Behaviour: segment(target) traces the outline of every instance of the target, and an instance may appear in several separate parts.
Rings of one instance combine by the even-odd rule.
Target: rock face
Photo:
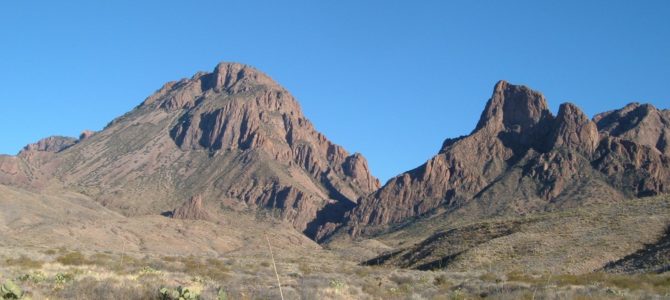
[[[212,218],[203,206],[202,199],[200,195],[193,196],[181,206],[173,211],[171,217],[176,219],[205,220],[211,220]]]
[[[45,152],[49,152],[56,153],[64,150],[73,145],[77,143],[77,139],[69,137],[55,136],[45,138],[35,143],[25,146],[22,152],[33,151]]]
[[[353,207],[359,199],[379,188],[379,181],[370,174],[365,158],[359,154],[352,155],[317,131],[302,113],[298,104],[291,94],[265,74],[249,66],[233,63],[221,63],[210,73],[201,72],[188,79],[167,83],[135,109],[112,121],[100,132],[83,132],[79,143],[74,139],[48,139],[27,147],[27,152],[48,151],[54,154],[35,167],[48,175],[50,183],[88,195],[108,207],[129,215],[161,213],[182,205],[184,199],[197,195],[174,212],[176,217],[201,218],[205,215],[201,208],[203,204],[251,213],[260,210],[273,211],[272,215],[291,223],[295,228],[315,238],[329,222],[341,221],[345,212]],[[12,173],[17,166],[7,163],[2,167]]]
[[[649,104],[644,104],[632,103],[621,109],[596,115],[594,120],[602,133],[611,136],[634,142],[638,144],[655,148],[666,156],[670,155],[670,110],[660,110]]]
[[[79,141],[81,141],[89,138],[95,134],[95,131],[87,130],[83,130],[79,137]]]
[[[391,179],[385,186],[362,200],[356,208],[348,214],[347,225],[351,234],[356,235],[406,221],[439,210],[469,210],[472,216],[506,213],[521,213],[558,207],[579,205],[587,201],[597,202],[614,201],[630,196],[645,196],[670,192],[670,167],[666,141],[670,124],[667,119],[667,111],[660,111],[649,105],[629,105],[624,109],[599,115],[591,121],[576,105],[568,103],[561,105],[557,117],[551,113],[543,95],[524,86],[513,85],[501,80],[496,86],[474,131],[468,136],[445,141],[440,153],[421,166]]]

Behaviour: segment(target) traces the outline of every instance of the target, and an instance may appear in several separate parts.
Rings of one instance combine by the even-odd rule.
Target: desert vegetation
[[[269,258],[251,257],[137,256],[114,253],[88,253],[65,249],[49,249],[45,251],[29,251],[18,256],[3,251],[3,261],[12,263],[1,269],[3,284],[0,288],[3,299],[242,299],[278,299],[279,294]],[[597,272],[578,275],[564,274],[536,274],[519,271],[505,272],[452,272],[439,270],[427,271],[389,268],[384,266],[364,266],[342,260],[309,258],[279,254],[277,266],[286,299],[555,299],[559,298],[656,299],[670,296],[670,276],[665,274],[642,274],[634,275]]]

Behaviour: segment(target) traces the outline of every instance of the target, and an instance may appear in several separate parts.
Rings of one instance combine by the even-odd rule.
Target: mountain
[[[377,190],[379,181],[370,174],[365,158],[357,153],[351,154],[319,133],[301,111],[300,106],[291,94],[265,74],[251,67],[235,63],[221,63],[210,73],[199,72],[190,78],[168,83],[131,111],[111,122],[100,132],[83,132],[79,139],[52,137],[28,146],[16,156],[0,156],[0,184],[24,188],[33,191],[73,191],[95,200],[107,208],[127,216],[156,215],[174,212],[176,217],[216,220],[217,212],[230,210],[242,213],[269,212],[290,223],[296,229],[315,239],[329,222],[339,222],[346,211],[355,206],[359,198]]]
[[[597,115],[592,121],[574,104],[566,103],[561,105],[556,116],[552,114],[543,95],[527,87],[499,81],[473,132],[467,136],[446,140],[438,154],[419,167],[395,177],[374,193],[362,199],[357,207],[347,214],[346,228],[352,235],[369,234],[434,214],[458,212],[471,218],[510,214],[515,215],[580,206],[587,204],[615,202],[634,197],[651,196],[670,192],[670,160],[669,152],[670,111],[659,110],[650,105],[631,104],[622,109]]]

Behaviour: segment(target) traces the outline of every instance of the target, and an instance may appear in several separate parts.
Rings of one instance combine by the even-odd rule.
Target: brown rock
[[[551,144],[551,148],[558,147],[565,147],[582,153],[589,157],[595,150],[599,142],[599,137],[596,124],[589,119],[578,107],[570,103],[565,103],[560,106],[558,115],[554,123],[553,134],[550,140]]]
[[[77,143],[77,139],[69,137],[55,136],[51,137],[45,138],[35,143],[27,145],[23,148],[22,152],[29,151],[49,152],[56,153],[61,151]]]
[[[82,141],[89,138],[95,134],[97,132],[89,130],[83,130],[79,137],[79,141]]]
[[[611,184],[620,189],[627,191],[633,195],[639,197],[670,193],[670,157],[659,153],[658,149],[645,145],[636,143],[629,140],[615,137],[606,136],[601,142],[596,154],[593,164],[596,169],[607,175]]]
[[[172,218],[179,219],[204,220],[211,221],[212,219],[210,215],[203,206],[202,199],[201,195],[196,195],[191,197],[188,201],[184,202],[179,208],[175,209],[172,213]]]
[[[354,235],[375,231],[389,224],[396,224],[443,210],[448,214],[455,210],[467,211],[470,217],[507,213],[522,213],[559,207],[580,205],[589,202],[621,201],[622,195],[645,196],[669,192],[670,158],[665,154],[670,124],[667,111],[660,111],[649,105],[630,105],[623,109],[599,115],[592,121],[576,106],[568,103],[561,105],[558,116],[554,117],[549,111],[542,95],[523,86],[518,86],[502,81],[497,84],[475,129],[469,136],[446,140],[439,154],[420,167],[397,176],[376,192],[362,199],[359,205],[348,214],[348,229]]]
[[[631,141],[638,144],[655,148],[666,156],[670,156],[670,111],[666,110],[659,110],[650,104],[644,104],[632,103],[624,107],[624,108],[596,115],[594,119],[601,133]]]
[[[367,161],[360,153],[356,153],[352,155],[347,157],[342,165],[343,173],[351,178],[362,186],[368,191],[374,191],[380,187],[380,183],[378,179],[371,175],[368,165]]]

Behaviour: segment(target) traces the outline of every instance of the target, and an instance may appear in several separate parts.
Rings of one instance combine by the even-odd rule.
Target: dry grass
[[[5,260],[6,265],[8,266],[12,266],[17,267],[23,269],[37,269],[41,268],[44,263],[41,261],[34,260],[25,256],[26,255],[22,255],[19,257],[14,259],[10,258]]]
[[[557,274],[528,274],[521,272],[498,273],[494,272],[470,272],[460,273],[437,271],[423,271],[357,266],[350,262],[332,258],[316,259],[297,257],[279,260],[278,266],[286,299],[476,299],[483,298],[506,299],[566,299],[659,298],[670,294],[670,275],[620,275],[601,273],[579,275]],[[239,257],[222,259],[213,257],[179,256],[147,256],[140,258],[124,255],[125,265],[119,268],[120,254],[95,253],[87,255],[73,251],[63,251],[52,263],[39,261],[26,252],[22,261],[40,262],[40,269],[27,272],[20,268],[6,269],[0,268],[4,278],[13,278],[34,299],[159,299],[159,287],[184,286],[196,291],[205,299],[215,299],[219,289],[225,290],[229,299],[275,299],[280,296],[273,273],[268,267],[251,272],[250,267],[260,267],[259,257]],[[335,266],[324,270],[323,264]]]

